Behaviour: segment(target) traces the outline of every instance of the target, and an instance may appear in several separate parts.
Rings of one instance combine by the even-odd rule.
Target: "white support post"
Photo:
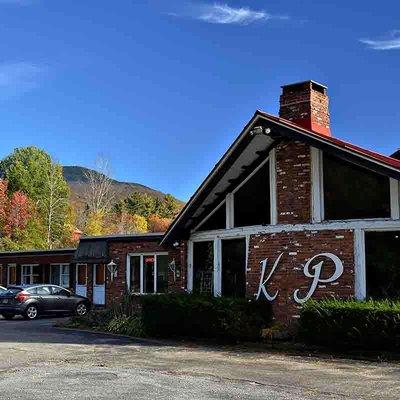
[[[188,262],[187,281],[187,289],[190,294],[193,290],[193,241],[189,240],[188,243]]]
[[[278,221],[277,220],[277,198],[276,175],[276,150],[275,148],[270,151],[269,156],[269,168],[270,190],[270,217],[271,225],[276,225]]]
[[[391,219],[396,220],[400,219],[400,183],[397,179],[390,178],[390,192],[391,214]]]
[[[219,298],[222,294],[222,283],[221,285],[222,278],[221,259],[220,254],[221,256],[221,240],[217,238],[214,241],[214,281],[213,279],[214,287],[214,296]]]
[[[322,151],[316,148],[311,147],[311,182],[312,194],[311,198],[312,221],[314,223],[318,223],[322,222],[324,218],[323,183],[323,162]]]
[[[366,285],[366,265],[365,242],[365,232],[359,228],[354,231],[354,254],[355,268],[354,272],[355,276],[355,297],[360,300],[365,299],[367,290]]]
[[[230,229],[234,228],[234,194],[229,192],[226,196],[226,229]]]

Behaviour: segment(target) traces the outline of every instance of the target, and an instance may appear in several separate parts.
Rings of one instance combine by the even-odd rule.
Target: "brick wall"
[[[276,146],[276,170],[277,180],[276,178],[278,224],[285,224],[308,223],[311,221],[311,153],[310,146],[300,142],[288,141],[284,141]]]
[[[350,230],[339,230],[331,231],[320,231],[287,232],[258,235],[254,235],[250,237],[247,279],[247,296],[253,296],[257,293],[260,280],[261,267],[260,262],[268,257],[268,272],[281,252],[284,253],[276,270],[268,285],[268,292],[272,295],[279,289],[279,294],[273,302],[273,310],[276,319],[290,324],[298,316],[301,306],[293,300],[293,294],[296,289],[300,289],[300,294],[303,298],[311,286],[312,279],[305,276],[303,272],[303,265],[312,257],[321,253],[332,253],[340,258],[344,266],[344,271],[342,275],[337,281],[318,286],[313,296],[314,300],[326,297],[348,298],[354,295],[354,232]],[[334,264],[322,258],[315,263],[325,260],[321,277],[326,279],[330,277],[334,270]]]
[[[187,242],[181,242],[179,246],[170,250],[169,253],[169,262],[175,261],[176,268],[181,273],[179,278],[175,273],[175,278],[172,270],[169,271],[168,282],[169,290],[172,292],[184,292],[187,288]]]

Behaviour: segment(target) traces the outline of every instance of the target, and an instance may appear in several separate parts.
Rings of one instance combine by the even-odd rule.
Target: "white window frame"
[[[68,263],[51,263],[50,266],[50,282],[52,282],[53,274],[53,267],[58,266],[59,268],[58,278],[58,282],[57,285],[61,287],[67,288],[70,287],[70,264]],[[63,275],[66,276],[68,276],[68,286],[62,286],[62,279]],[[63,265],[64,267],[68,267],[68,274],[64,274],[62,273],[62,269]]]
[[[390,178],[390,194],[391,214],[391,218],[394,220],[399,220],[400,218],[400,181],[392,178]]]
[[[17,278],[17,264],[13,263],[9,264],[7,264],[7,286],[11,285],[10,278],[10,270],[11,268],[15,268],[15,275]]]
[[[323,172],[323,153],[321,150],[311,146],[311,199],[312,221],[314,223],[320,223],[325,220],[324,205],[324,195]]]
[[[249,254],[249,247],[250,235],[238,235],[240,236],[232,235],[233,236],[225,235],[222,237],[212,235],[198,239],[192,239],[188,241],[188,266],[187,287],[187,291],[192,294],[193,290],[193,282],[194,278],[193,271],[193,251],[194,243],[203,242],[213,242],[214,257],[213,284],[213,293],[214,297],[220,297],[222,294],[222,240],[239,239],[244,239],[246,244],[245,265],[244,265],[246,280],[246,288],[247,286],[248,260]]]
[[[39,266],[39,264],[22,264],[21,267],[21,284],[24,285],[29,285],[33,284],[33,279],[34,275],[33,273],[34,267]],[[24,268],[29,268],[30,272],[29,274],[25,274],[24,272]],[[24,277],[29,277],[29,283],[25,283],[24,281]]]
[[[366,298],[367,294],[366,269],[366,255],[365,238],[365,234],[369,232],[400,232],[400,225],[397,229],[392,227],[386,227],[359,229],[355,229],[354,234],[354,241],[355,277],[355,295],[356,299],[362,300]]]
[[[156,294],[157,292],[157,261],[158,256],[168,256],[168,252],[147,252],[143,253],[127,253],[126,266],[127,266],[126,271],[126,276],[128,292],[130,292],[131,265],[130,261],[131,257],[140,257],[140,292],[134,292],[141,295],[152,294]],[[150,256],[154,256],[154,279],[153,292],[149,293],[144,291],[144,258]]]

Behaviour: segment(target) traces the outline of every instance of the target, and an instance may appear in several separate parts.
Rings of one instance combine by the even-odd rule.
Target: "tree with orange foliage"
[[[168,228],[170,225],[172,221],[170,218],[163,218],[156,214],[153,214],[149,216],[148,221],[148,228],[149,232],[165,232]]]

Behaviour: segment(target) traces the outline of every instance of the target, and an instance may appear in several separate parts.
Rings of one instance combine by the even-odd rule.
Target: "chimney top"
[[[313,80],[309,80],[282,86],[282,93],[280,99],[280,117],[287,119],[300,126],[326,136],[331,136],[330,126],[329,103],[329,98],[327,92],[327,86],[321,84]]]

